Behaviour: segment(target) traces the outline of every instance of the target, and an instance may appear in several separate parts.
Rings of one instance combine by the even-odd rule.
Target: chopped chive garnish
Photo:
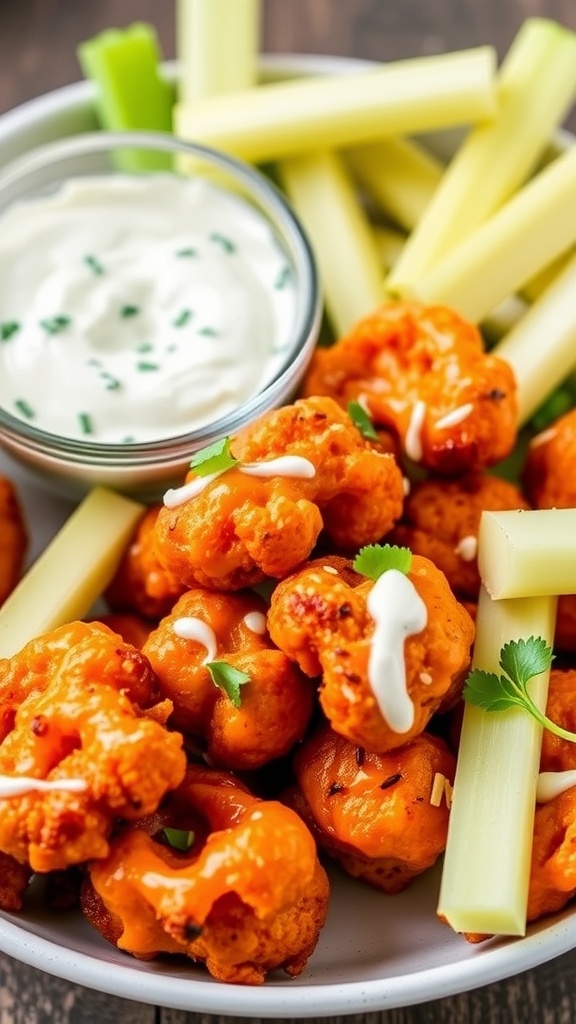
[[[97,358],[93,357],[88,360],[88,365],[98,367],[100,367],[102,364],[101,360]]]
[[[128,435],[122,439],[122,443],[129,444],[136,442],[134,436]]]
[[[159,370],[159,365],[155,363],[151,363],[142,361],[136,364],[137,370],[142,372],[155,371]]]
[[[106,371],[103,371],[100,376],[104,383],[106,390],[118,390],[121,386],[121,382]]]
[[[23,399],[15,399],[15,406],[21,414],[29,419],[33,419],[35,415],[33,408]]]
[[[183,309],[180,313],[174,320],[172,325],[175,327],[182,327],[189,323],[192,317],[192,311],[188,309]]]
[[[231,254],[236,251],[236,247],[233,241],[226,236],[218,232],[214,232],[209,236],[211,241],[217,244],[227,253]]]
[[[140,354],[146,354],[153,351],[154,345],[150,342],[143,342],[137,346],[136,351]]]
[[[180,258],[185,258],[194,257],[196,254],[196,249],[190,247],[186,247],[176,251],[175,255]]]
[[[197,333],[200,335],[210,337],[216,337],[219,333],[216,328],[210,326],[206,326],[199,329]]]
[[[85,413],[79,413],[78,416],[80,427],[83,433],[87,435],[93,433],[93,427],[92,420],[89,414]]]
[[[65,315],[58,315],[40,321],[40,326],[49,334],[53,335],[59,333],[71,324],[71,318]]]
[[[132,305],[124,305],[120,311],[120,316],[123,318],[130,318],[135,316],[139,314],[140,310],[138,306]]]
[[[83,258],[85,263],[93,273],[97,276],[102,276],[104,272],[104,267],[95,256],[91,255],[87,255]]]
[[[9,339],[20,330],[20,323],[16,321],[8,321],[0,324],[0,340],[4,341]]]
[[[280,290],[284,288],[288,283],[290,279],[291,275],[291,271],[290,267],[286,265],[282,269],[279,273],[274,283],[274,288]]]

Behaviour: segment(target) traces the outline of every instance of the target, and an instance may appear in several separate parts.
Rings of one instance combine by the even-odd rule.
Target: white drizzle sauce
[[[556,772],[543,772],[538,775],[536,798],[537,802],[542,804],[551,801],[556,797],[561,794],[576,786],[576,769]]]
[[[435,426],[438,429],[447,429],[460,423],[470,416],[473,411],[474,407],[472,403],[467,403],[458,407],[440,419],[436,421]]]
[[[390,569],[382,574],[376,581],[367,598],[367,610],[375,623],[369,659],[368,680],[377,702],[381,714],[392,730],[400,734],[408,731],[414,723],[414,705],[407,691],[404,646],[405,638],[418,633],[425,627],[427,620],[427,608],[411,580],[403,573],[395,569]]]
[[[423,452],[421,435],[426,413],[426,403],[421,400],[417,400],[413,406],[407,431],[405,435],[404,444],[406,453],[413,462],[420,462]]]
[[[244,474],[250,476],[268,478],[275,476],[281,476],[290,478],[311,479],[316,475],[316,469],[312,462],[304,457],[292,455],[287,455],[259,463],[238,464],[234,467]],[[172,488],[165,492],[163,500],[166,508],[175,508],[198,496],[213,482],[229,470],[226,469],[203,477],[198,477],[177,488]]]
[[[137,178],[122,174],[72,179],[54,193],[16,204],[0,217],[0,405],[15,416],[52,433],[108,443],[152,441],[199,428],[232,411],[274,378],[285,360],[295,318],[295,288],[289,260],[264,218],[250,203],[201,177],[191,179],[161,173]]]
[[[243,618],[243,621],[246,627],[252,632],[258,635],[265,635],[267,631],[267,621],[266,616],[261,612],[256,610],[247,613]]]
[[[88,787],[86,780],[78,778],[66,778],[50,780],[45,780],[27,776],[18,776],[0,775],[0,798],[6,798],[23,795],[33,792],[51,792],[55,791],[70,792],[84,792]]]
[[[207,653],[202,663],[204,665],[215,660],[217,655],[217,638],[212,628],[204,621],[196,617],[186,616],[175,620],[172,627],[174,633],[181,638],[194,641],[206,648]]]
[[[472,535],[468,535],[461,538],[455,548],[455,553],[464,561],[472,561],[476,558],[478,547],[478,541],[476,536]]]

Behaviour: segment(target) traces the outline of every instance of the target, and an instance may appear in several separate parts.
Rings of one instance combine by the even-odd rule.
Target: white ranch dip
[[[284,361],[294,320],[295,294],[288,260],[262,216],[243,200],[202,179],[186,180],[165,173],[137,179],[122,175],[73,179],[54,195],[17,204],[0,217],[0,405],[10,413],[50,433],[108,443],[151,441],[196,429],[235,409],[271,379]]]

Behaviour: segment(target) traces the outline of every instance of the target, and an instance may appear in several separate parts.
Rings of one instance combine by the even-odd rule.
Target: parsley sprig
[[[214,684],[224,691],[237,709],[241,706],[241,687],[250,681],[250,676],[246,673],[223,661],[212,661],[206,665]]]
[[[553,721],[539,709],[528,692],[528,683],[536,676],[548,670],[554,657],[552,650],[542,637],[533,637],[508,642],[501,648],[499,664],[502,671],[501,675],[476,668],[468,674],[463,693],[464,700],[489,712],[500,712],[515,707],[522,709],[528,713],[545,728],[559,737],[576,743],[576,733],[565,729]]]
[[[383,573],[391,569],[395,569],[406,574],[411,570],[412,553],[409,548],[389,544],[381,545],[373,544],[362,547],[353,562],[353,567],[356,572],[376,581]]]

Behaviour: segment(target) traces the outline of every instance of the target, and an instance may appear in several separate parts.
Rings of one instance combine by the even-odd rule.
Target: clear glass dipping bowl
[[[270,380],[238,408],[202,428],[160,440],[128,444],[102,443],[89,438],[78,440],[50,433],[16,417],[0,406],[0,445],[13,457],[75,497],[97,483],[153,501],[168,486],[181,480],[193,452],[224,436],[231,435],[262,414],[292,399],[310,359],[318,336],[321,308],[317,273],[311,249],[301,225],[282,195],[266,177],[251,167],[212,149],[184,142],[166,134],[149,132],[114,133],[102,131],[79,134],[36,148],[6,165],[0,172],[0,215],[15,202],[52,192],[69,179],[84,176],[118,173],[118,151],[146,151],[146,155],[168,155],[171,165],[180,157],[193,160],[194,174],[200,174],[251,203],[268,222],[290,266],[296,294],[294,320],[285,358]],[[121,174],[155,172],[128,172],[122,166]]]

